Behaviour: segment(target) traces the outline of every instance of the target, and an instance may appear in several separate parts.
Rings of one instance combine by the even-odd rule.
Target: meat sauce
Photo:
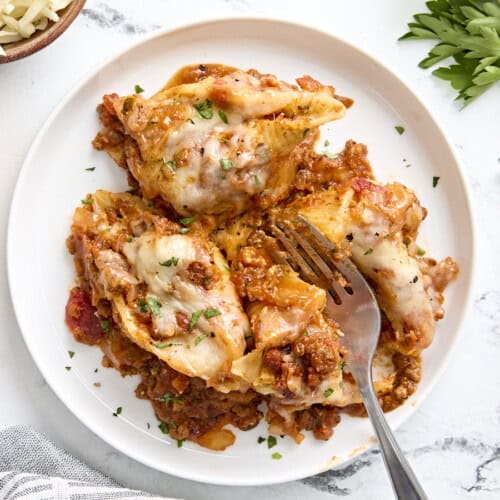
[[[89,345],[98,345],[103,351],[103,366],[117,369],[123,376],[138,375],[141,380],[136,390],[136,397],[150,401],[161,424],[160,429],[178,441],[187,440],[193,441],[203,446],[220,451],[234,443],[234,435],[223,426],[230,425],[242,430],[248,430],[256,426],[264,416],[259,407],[266,398],[250,389],[244,393],[233,391],[225,394],[208,387],[202,379],[186,376],[174,370],[153,355],[143,350],[120,334],[119,330],[110,319],[100,319],[97,310],[92,305],[88,294],[78,286],[71,290],[66,309],[66,322],[76,341]],[[277,413],[269,410],[265,418],[280,432],[289,435],[298,442],[304,439],[301,430],[311,431],[317,439],[328,440],[333,433],[333,427],[340,421],[339,410],[335,408],[325,408],[319,405],[313,405],[312,407],[295,413],[291,422],[287,422]]]

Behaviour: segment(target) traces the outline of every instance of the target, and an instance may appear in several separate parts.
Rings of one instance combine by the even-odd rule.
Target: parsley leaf
[[[255,184],[258,186],[262,186],[262,183],[258,175],[255,175],[254,178]]]
[[[222,110],[220,110],[219,109],[218,114],[222,121],[226,124],[228,124],[228,121],[226,113]]]
[[[122,407],[118,407],[115,411],[114,413],[113,411],[113,416],[116,417],[122,413]]]
[[[310,131],[310,128],[306,128],[303,132],[303,137],[305,138]]]
[[[452,87],[458,91],[457,99],[462,100],[464,107],[500,80],[500,6],[493,2],[470,0],[437,0],[426,3],[429,12],[414,15],[414,22],[408,23],[409,32],[402,36],[400,40],[434,39],[438,42],[418,65],[423,69],[429,68],[449,57],[453,58],[456,64],[441,67],[432,72],[434,76],[449,81]]]
[[[85,205],[89,205],[93,203],[93,198],[85,198],[87,199],[83,199],[82,198],[81,203]]]
[[[192,217],[188,217],[181,219],[179,221],[181,225],[186,226],[193,222],[196,218],[196,216],[190,216]]]
[[[327,398],[328,398],[333,394],[334,390],[335,389],[329,388],[324,391],[324,397]]]
[[[418,247],[416,252],[418,256],[422,256],[425,255],[426,251],[423,248],[419,247]]]
[[[139,84],[136,84],[135,87],[135,93],[139,94],[145,91],[144,90]]]
[[[278,460],[282,458],[282,455],[280,453],[276,452],[272,454],[272,459]]]
[[[111,329],[108,320],[105,320],[101,321],[100,325],[102,329],[105,333],[106,337],[109,338],[111,334]]]
[[[203,310],[199,310],[192,313],[189,325],[189,333],[190,331],[191,333],[195,326],[203,312]]]
[[[156,348],[161,349],[168,348],[174,346],[183,345],[180,343],[172,343],[158,342],[160,343],[156,343],[155,346]]]
[[[183,439],[179,439],[181,440],[177,440],[177,447],[180,448],[182,447],[184,441],[186,440]]]
[[[195,338],[194,344],[195,346],[199,344],[201,342],[206,338],[208,337],[208,335],[204,333]]]
[[[84,170],[88,171],[94,171],[96,167],[89,167]]]
[[[258,444],[260,444],[266,441],[266,439],[264,437],[260,436],[259,436],[257,440]]]
[[[68,351],[68,354],[70,358],[73,358],[75,354],[75,352],[73,351]]]
[[[206,308],[203,314],[204,314],[205,318],[209,319],[220,315],[222,314],[220,310],[219,309],[211,308]]]
[[[373,252],[373,248],[368,248],[364,253],[363,255],[368,255],[372,253]]]
[[[133,104],[133,98],[131,97],[129,97],[125,99],[123,103],[122,112],[123,114],[127,114],[132,108]]]
[[[221,158],[223,159],[220,159],[220,164],[223,170],[228,171],[232,169],[233,167],[233,160],[225,158]]]
[[[148,296],[146,300],[147,304],[148,307],[152,314],[158,317],[161,313],[162,304],[157,300],[154,297]]]
[[[434,176],[433,179],[432,184],[434,189],[437,186],[440,179],[440,177],[438,176]]]
[[[164,435],[165,434],[169,434],[169,428],[168,424],[162,421],[158,426],[158,427]]]
[[[213,117],[212,102],[208,99],[207,99],[202,103],[198,104],[194,104],[195,109],[197,110],[200,116],[204,119],[210,119]]]
[[[165,403],[176,402],[174,403],[182,404],[184,403],[181,398],[176,397],[170,393],[168,392],[162,396],[158,398],[157,397],[157,401]]]
[[[399,135],[401,135],[405,132],[405,128],[402,126],[398,125],[394,127],[396,131],[397,131]]]
[[[179,258],[175,257],[171,257],[171,258],[165,261],[161,262],[159,262],[160,266],[169,267],[173,266],[177,266],[178,262],[179,262]]]
[[[272,448],[277,445],[277,440],[275,436],[271,435],[269,437],[268,435],[267,441],[268,449]]]
[[[174,173],[177,169],[176,162],[172,160],[170,160],[166,162],[166,164]]]

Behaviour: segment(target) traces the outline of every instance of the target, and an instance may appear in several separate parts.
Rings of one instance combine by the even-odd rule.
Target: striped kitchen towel
[[[125,489],[105,475],[92,469],[52,443],[28,426],[13,426],[0,430],[0,500],[7,500],[131,500],[135,499],[170,500],[165,497],[159,497],[140,491]]]

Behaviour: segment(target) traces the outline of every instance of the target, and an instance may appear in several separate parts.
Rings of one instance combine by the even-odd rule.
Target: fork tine
[[[336,246],[328,239],[305,217],[299,214],[298,218],[307,228],[311,236],[315,241],[319,248],[324,250],[319,252],[319,253],[345,277],[351,284],[353,288],[357,288],[359,286],[366,286],[366,281],[348,257],[341,253],[342,257],[340,260],[330,258],[327,252],[336,252],[337,250]]]
[[[282,220],[281,225],[285,227],[286,231],[293,239],[296,245],[296,250],[302,254],[303,253],[304,260],[309,260],[315,269],[316,268],[321,279],[321,283],[319,286],[328,290],[332,295],[333,300],[338,304],[342,302],[341,295],[346,296],[347,293],[343,286],[339,284],[333,271],[323,258],[310,243],[310,242],[294,229],[290,223]]]
[[[294,244],[279,227],[274,224],[270,224],[271,233],[281,242],[292,259],[287,259],[288,263],[308,281],[320,286],[319,280],[317,275],[307,262],[298,251]]]

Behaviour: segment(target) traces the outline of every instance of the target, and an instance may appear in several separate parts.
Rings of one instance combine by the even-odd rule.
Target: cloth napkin
[[[165,497],[155,496],[144,492],[122,488],[120,485],[105,475],[92,469],[72,456],[67,452],[57,447],[46,438],[27,426],[13,426],[0,430],[0,500],[118,500],[125,499],[130,500],[137,499],[170,500]]]

